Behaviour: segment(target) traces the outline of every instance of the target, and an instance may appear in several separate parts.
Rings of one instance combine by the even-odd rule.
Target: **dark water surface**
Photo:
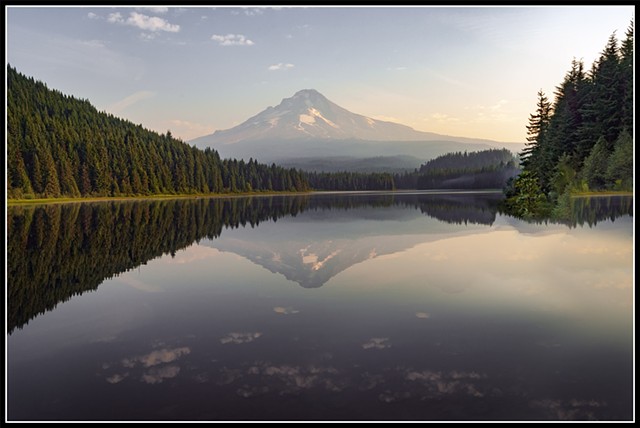
[[[7,420],[399,420],[631,420],[633,416],[633,224],[631,196],[575,199],[574,218],[566,223],[527,223],[496,212],[500,193],[402,193],[293,196],[93,203],[13,207],[7,208]]]

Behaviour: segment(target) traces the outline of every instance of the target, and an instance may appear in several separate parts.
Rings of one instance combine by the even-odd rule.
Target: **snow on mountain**
[[[381,141],[386,140],[421,140],[428,136],[409,127],[389,122],[375,120],[364,116],[352,113],[330,101],[316,90],[306,89],[297,92],[293,97],[283,99],[281,103],[275,107],[269,107],[236,127],[226,130],[217,131],[213,134],[195,139],[191,142],[198,146],[229,144],[250,140],[293,139],[355,139]]]
[[[222,157],[248,158],[252,157],[264,161],[270,161],[306,157],[349,156],[359,158],[377,156],[412,156],[422,159],[429,159],[448,152],[466,150],[480,150],[497,147],[513,147],[513,151],[520,151],[520,145],[512,143],[500,143],[496,141],[448,136],[427,132],[418,131],[408,126],[374,119],[348,111],[334,103],[313,88],[297,91],[292,97],[283,99],[277,106],[268,108],[235,127],[191,140],[190,144],[200,148],[210,147],[219,151]]]

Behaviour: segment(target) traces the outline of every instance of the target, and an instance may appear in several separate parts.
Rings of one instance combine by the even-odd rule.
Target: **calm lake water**
[[[633,420],[633,199],[629,197],[576,198],[570,222],[527,223],[496,212],[500,194],[412,192],[90,203],[7,208],[7,420],[477,420]]]

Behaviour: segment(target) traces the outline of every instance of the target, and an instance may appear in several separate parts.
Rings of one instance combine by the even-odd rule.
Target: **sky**
[[[90,102],[100,111],[106,111],[157,132],[170,132],[185,141],[237,125],[302,89],[315,89],[343,108],[372,118],[400,123],[421,131],[506,142],[524,142],[529,115],[534,112],[539,89],[550,99],[570,68],[573,59],[582,60],[588,70],[601,53],[613,32],[622,41],[634,15],[634,6],[437,7],[433,6],[390,7],[205,7],[201,6],[117,7],[6,6],[6,62],[24,74],[46,83],[48,87]]]

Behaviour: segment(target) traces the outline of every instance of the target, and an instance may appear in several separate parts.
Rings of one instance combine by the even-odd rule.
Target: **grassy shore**
[[[7,199],[6,201],[8,206],[15,205],[40,204],[78,203],[93,202],[125,201],[146,200],[188,199],[209,198],[232,198],[237,197],[260,196],[297,195],[306,195],[312,193],[310,192],[254,192],[232,193],[196,194],[168,194],[146,195],[108,197],[84,197],[72,198],[68,197],[54,198],[28,199]]]
[[[308,195],[312,193],[318,193],[318,191],[296,192],[268,192],[225,193],[205,194],[168,194],[104,197],[87,197],[71,198],[67,197],[55,198],[25,199],[7,199],[6,201],[8,206],[17,205],[40,204],[77,203],[92,202],[125,201],[144,200],[186,199],[209,198],[230,198],[254,196],[302,195]],[[601,197],[621,195],[626,196],[633,196],[635,192],[625,191],[591,191],[587,192],[577,192],[571,193],[571,197]],[[329,192],[332,193],[341,193],[339,192]]]

